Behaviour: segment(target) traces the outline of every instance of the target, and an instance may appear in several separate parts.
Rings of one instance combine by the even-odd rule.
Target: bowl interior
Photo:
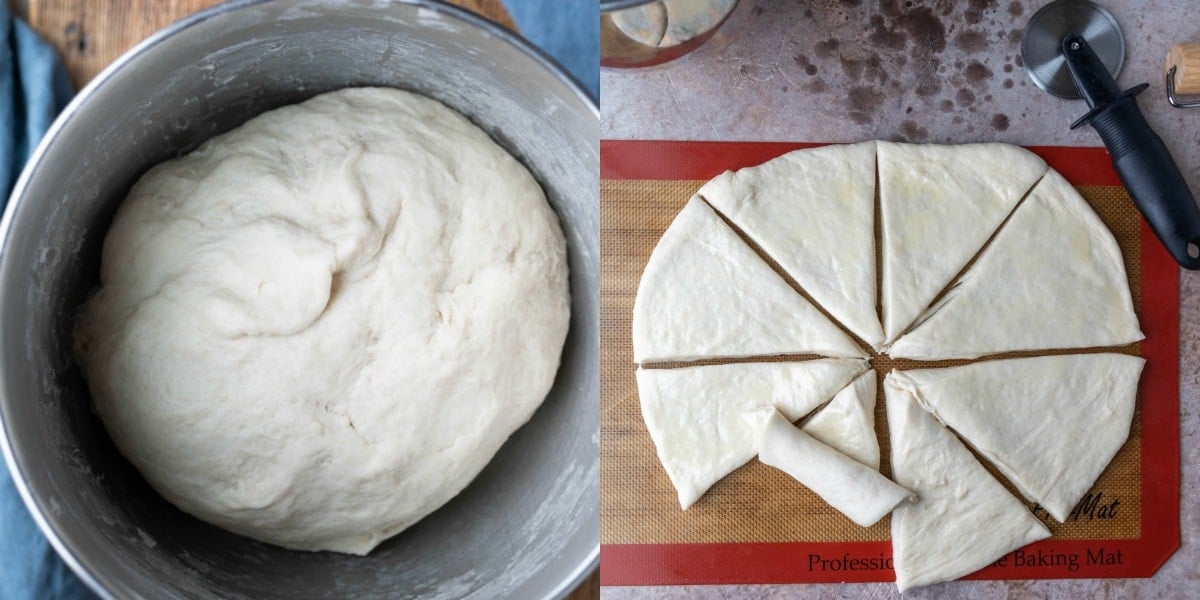
[[[140,45],[78,97],[27,170],[6,212],[0,271],[0,408],[14,475],[56,546],[96,590],[110,596],[260,598],[337,597],[535,598],[559,595],[594,564],[598,549],[598,118],[595,106],[539,56],[461,12],[432,3],[311,0],[247,0],[199,14]],[[182,153],[264,111],[336,88],[380,84],[427,94],[464,113],[532,169],[560,217],[570,247],[572,325],[554,389],[532,420],[511,438],[476,481],[445,507],[364,557],[289,551],[231,534],[185,515],[161,499],[117,452],[90,409],[87,389],[69,351],[75,310],[97,282],[101,244],[113,212],[133,182],[153,164]]]

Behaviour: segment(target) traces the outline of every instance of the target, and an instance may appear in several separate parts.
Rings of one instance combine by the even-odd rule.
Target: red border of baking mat
[[[1179,499],[1178,340],[1179,270],[1143,221],[1141,235],[1141,325],[1146,337],[1139,348],[1147,363],[1140,382],[1142,394],[1141,538],[1117,540],[1045,540],[1023,548],[1024,558],[1077,553],[1078,569],[1070,572],[1067,566],[1014,566],[1011,554],[1002,566],[993,564],[966,579],[1007,579],[1151,577],[1179,546]],[[605,544],[601,546],[601,586],[845,582],[894,581],[892,568],[875,566],[884,560],[890,565],[891,543],[869,542],[681,544]],[[806,143],[634,141],[601,141],[601,179],[705,180],[725,170],[758,164],[791,150],[822,145]],[[1075,185],[1116,186],[1121,185],[1103,148],[1030,147]],[[1088,555],[1120,558],[1120,564],[1089,564]],[[824,570],[810,567],[813,555],[828,561]]]

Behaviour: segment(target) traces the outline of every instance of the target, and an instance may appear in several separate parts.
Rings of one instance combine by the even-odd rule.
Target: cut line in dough
[[[882,327],[876,312],[875,209],[875,141],[847,145],[833,145],[794,151],[753,167],[726,172],[709,181],[697,192],[775,260],[814,301],[866,344],[878,349],[884,341]]]
[[[883,321],[885,337],[889,344],[903,333],[978,251],[1049,167],[1041,158],[1019,146],[991,143],[948,146],[907,144],[879,141],[877,148],[883,239]]]
[[[816,411],[813,415],[802,422],[801,429],[815,439],[875,470],[880,468],[880,450],[874,425],[877,388],[877,373],[872,369],[864,373],[836,394],[830,402]]]
[[[838,327],[795,290],[763,260],[700,198],[693,197],[663,234],[644,271],[635,301],[632,326],[634,357],[638,363],[795,354],[815,354],[834,357],[866,357],[866,353]]]
[[[894,372],[885,377],[885,401],[890,434],[893,476],[896,483],[918,494],[918,501],[899,505],[892,515],[892,539],[896,584],[900,592],[913,588],[956,579],[985,567],[1010,551],[1050,536],[1049,530],[997,481],[986,470],[962,443],[895,382]]]
[[[1131,297],[1122,254],[1112,234],[1074,187],[1055,171],[1048,172],[966,273],[916,327],[890,345],[890,356],[928,360],[976,357],[1010,351],[1119,346],[1143,339]]]
[[[956,432],[1010,480],[1027,497],[1040,503],[1056,520],[1063,522],[1080,498],[1088,491],[1127,439],[1136,402],[1138,382],[1145,360],[1139,357],[1110,353],[1051,356],[989,361],[956,367],[892,372],[888,382],[901,389]]]

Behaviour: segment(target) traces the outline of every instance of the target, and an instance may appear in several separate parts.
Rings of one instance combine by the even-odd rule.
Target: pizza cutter
[[[1144,83],[1122,91],[1114,80],[1123,65],[1125,46],[1120,28],[1109,12],[1087,0],[1055,0],[1034,14],[1025,30],[1021,52],[1027,73],[1037,86],[1053,95],[1066,99],[1085,98],[1090,110],[1071,125],[1072,129],[1088,123],[1097,131],[1109,152],[1114,168],[1140,211],[1156,235],[1179,264],[1188,269],[1200,269],[1200,210],[1178,167],[1159,136],[1152,130],[1139,109],[1135,96],[1149,87]]]

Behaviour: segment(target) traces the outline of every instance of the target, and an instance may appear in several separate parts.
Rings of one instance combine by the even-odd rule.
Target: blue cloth
[[[504,5],[524,37],[551,55],[577,79],[591,94],[594,99],[599,99],[599,5],[597,0],[503,0]]]
[[[22,22],[10,16],[6,1],[0,4],[0,106],[0,170],[3,174],[2,198],[6,199],[25,162],[57,114],[71,97],[72,91],[67,74],[55,51]],[[64,564],[51,547],[34,522],[20,498],[6,467],[0,463],[0,600],[70,600],[94,597]]]
[[[0,116],[0,163],[4,169],[4,197],[6,198],[29,155],[58,113],[66,104],[73,94],[66,71],[55,50],[42,40],[23,22],[10,16],[8,7],[5,2],[0,8],[0,103],[6,108]]]

